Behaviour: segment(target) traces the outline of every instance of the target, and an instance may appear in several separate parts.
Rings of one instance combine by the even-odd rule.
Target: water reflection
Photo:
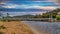
[[[49,23],[51,22],[45,22],[33,21],[22,21],[30,25],[36,29],[39,30],[48,31],[49,33],[50,34],[60,34],[60,22],[55,22]]]

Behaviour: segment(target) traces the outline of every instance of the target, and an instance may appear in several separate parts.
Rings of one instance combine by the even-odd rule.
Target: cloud
[[[52,6],[55,5],[56,2],[57,5],[56,1],[54,0],[50,0],[46,1],[48,0],[42,0],[44,1],[40,0],[36,1],[38,0],[32,0],[34,1],[31,1],[27,2],[29,1],[25,2],[17,2],[19,3],[15,2],[6,2],[6,3],[6,5],[4,1],[3,3],[2,1],[1,3],[0,1],[0,4],[4,4],[4,5],[0,7],[7,8],[8,9],[9,8],[22,9],[31,9],[29,8],[37,9],[50,10],[56,9],[58,6],[54,7],[56,6]],[[17,0],[15,1],[20,1],[18,0]],[[7,1],[8,1],[9,0],[5,0]],[[54,2],[55,2],[54,4],[53,2]],[[12,1],[13,0],[11,0],[11,1]],[[50,6],[49,7],[49,5],[50,5]]]
[[[15,6],[3,6],[1,7],[8,8],[15,8]]]
[[[32,8],[39,9],[48,10],[52,10],[56,9],[56,7],[50,6],[29,6],[31,7],[26,7],[27,9]]]
[[[23,4],[22,5],[14,4],[7,4],[9,5],[4,5],[0,7],[7,8],[13,8],[17,9],[22,8],[20,9],[25,8],[28,6]]]
[[[47,0],[53,2],[54,2],[59,5],[60,5],[60,0]]]
[[[11,15],[9,16],[14,16],[21,15],[25,15],[29,14],[33,15],[45,13],[46,12],[5,12],[2,14],[6,15],[8,13]]]
[[[35,5],[37,4],[33,5],[24,5],[26,4],[19,5],[15,4],[15,5],[10,4],[12,5],[1,6],[4,8],[10,8],[21,9],[39,9],[48,10],[52,10],[57,8],[54,6],[45,6]]]
[[[52,10],[56,9],[56,7],[50,6],[43,6],[38,8],[46,10]]]
[[[60,0],[56,0],[57,3],[60,7]]]
[[[4,2],[0,2],[0,4],[7,4]]]

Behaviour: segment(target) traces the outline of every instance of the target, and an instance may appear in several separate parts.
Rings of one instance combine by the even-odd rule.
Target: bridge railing
[[[0,20],[55,20],[55,18],[1,18]]]

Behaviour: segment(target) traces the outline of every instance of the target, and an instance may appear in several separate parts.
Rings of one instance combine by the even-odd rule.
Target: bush
[[[6,29],[6,27],[2,25],[1,24],[0,29]]]
[[[15,34],[14,32],[13,34]]]
[[[57,15],[56,18],[58,20],[60,20],[60,15]]]
[[[0,32],[0,34],[5,34],[2,32]]]

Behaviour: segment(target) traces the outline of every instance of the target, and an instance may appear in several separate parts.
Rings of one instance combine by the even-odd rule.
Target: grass
[[[57,15],[56,18],[58,20],[60,20],[60,15]]]

